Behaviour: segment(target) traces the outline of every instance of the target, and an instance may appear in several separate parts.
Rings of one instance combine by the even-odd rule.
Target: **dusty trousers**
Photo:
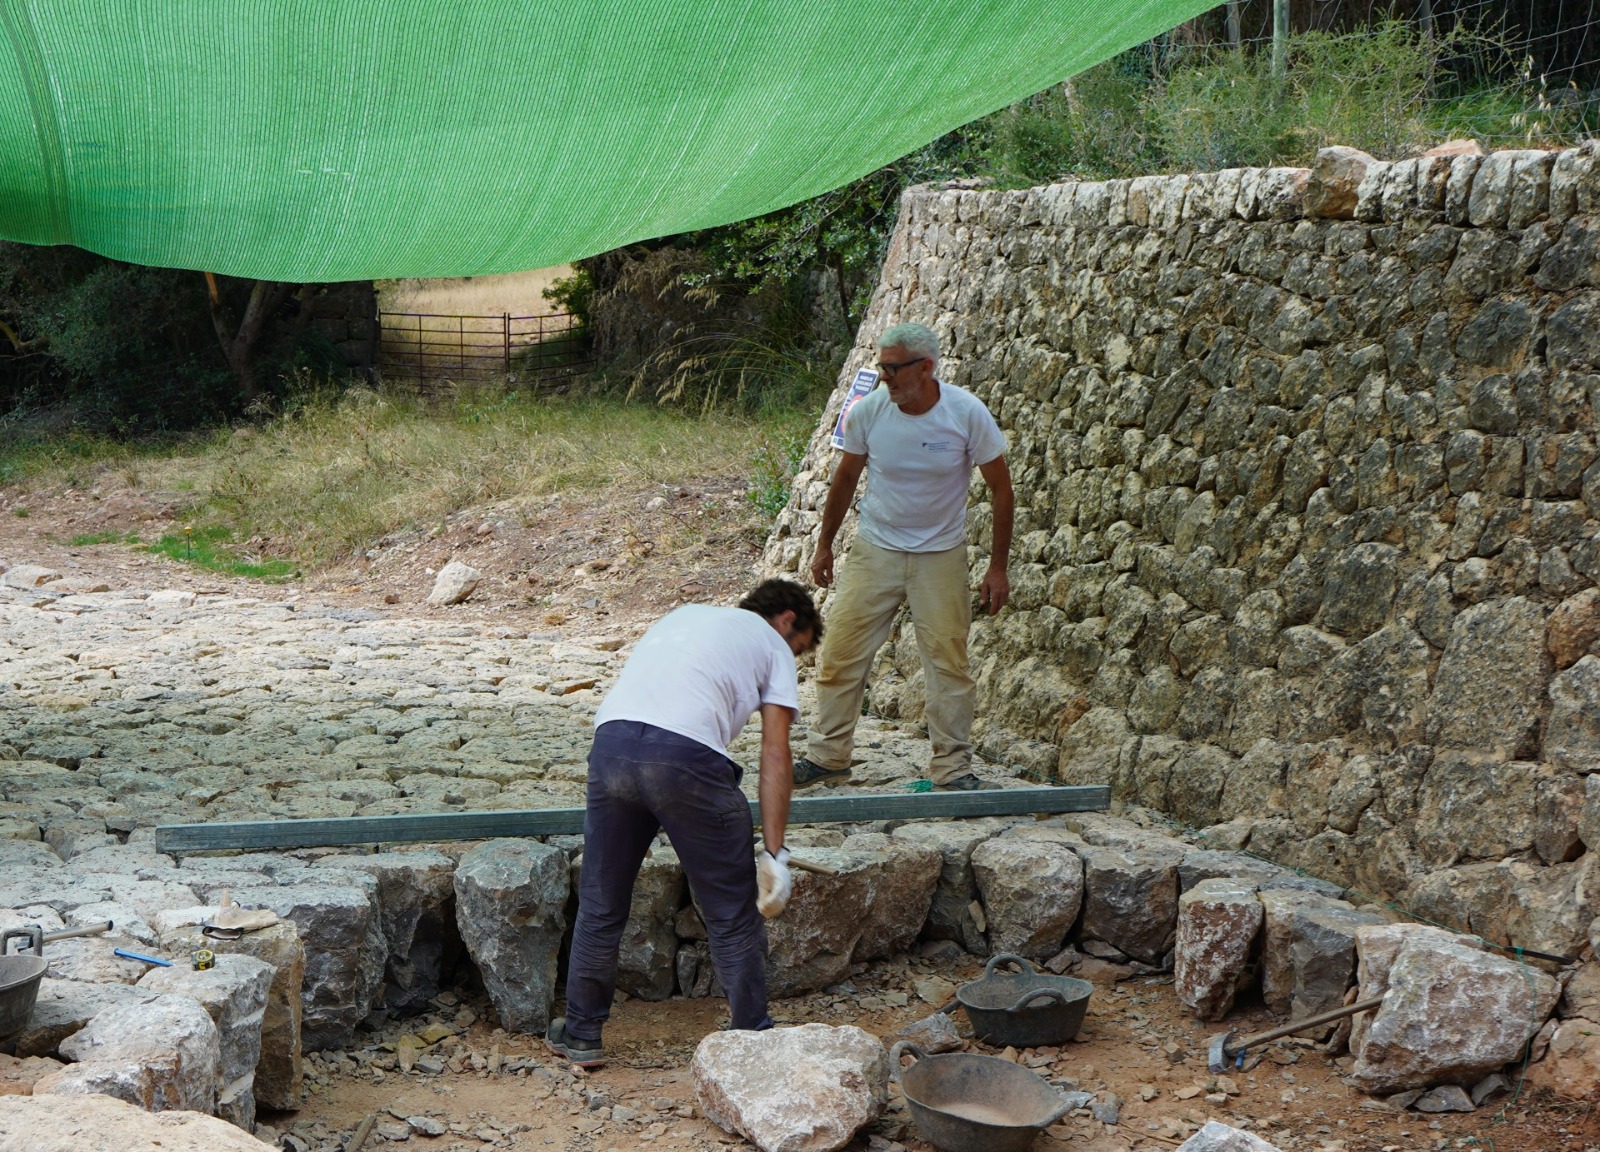
[[[665,829],[703,914],[714,970],[728,998],[733,1029],[770,1029],[765,971],[766,931],[756,907],[757,890],[753,828],[749,804],[737,786],[743,771],[726,756],[696,741],[650,724],[619,720],[598,727],[590,753],[579,903],[566,984],[568,1034],[581,1040],[599,1040],[615,992],[620,942],[629,915],[633,885],[657,831]]]
[[[965,546],[937,552],[910,553],[881,548],[858,537],[852,544],[840,572],[837,592],[829,605],[815,681],[817,700],[816,721],[808,736],[806,757],[825,768],[839,770],[848,767],[868,676],[874,657],[887,638],[902,601],[909,606],[923,671],[926,694],[926,721],[931,742],[930,777],[938,785],[971,771],[975,685],[968,672],[968,636],[971,614]]]

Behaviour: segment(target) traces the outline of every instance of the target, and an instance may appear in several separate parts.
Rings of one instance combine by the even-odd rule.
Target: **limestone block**
[[[383,970],[388,951],[378,927],[374,894],[349,882],[357,877],[334,875],[326,886],[306,884],[240,889],[234,891],[235,902],[247,907],[265,906],[295,925],[304,950],[305,965],[302,989],[301,1043],[305,1051],[347,1046],[353,1038],[355,1028],[376,1005],[381,995]]]
[[[1000,837],[983,843],[972,854],[972,868],[981,897],[989,930],[990,949],[994,952],[1012,952],[1040,962],[1058,953],[1083,904],[1084,865],[1077,853],[1065,845]]]
[[[482,579],[482,573],[463,562],[451,560],[436,575],[434,585],[427,598],[427,603],[437,605],[451,605],[460,603],[469,597]]]
[[[1578,149],[1565,149],[1556,154],[1550,173],[1548,214],[1550,222],[1557,225],[1563,224],[1578,212],[1577,197],[1579,184],[1591,178],[1591,158]]]
[[[1150,964],[1159,964],[1171,948],[1176,930],[1178,891],[1178,857],[1160,850],[1138,849],[1124,851],[1091,847],[1080,852],[1084,867],[1083,934],[1106,941],[1128,955]]]
[[[1356,966],[1356,933],[1360,928],[1385,924],[1384,919],[1376,914],[1349,908],[1326,907],[1297,910],[1289,918],[1289,954],[1292,977],[1290,1012],[1292,1017],[1303,1018],[1336,1008],[1343,1003],[1345,994],[1354,982]]]
[[[1255,1135],[1213,1120],[1207,1122],[1187,1140],[1177,1147],[1177,1152],[1280,1152],[1279,1148]]]
[[[1523,1049],[1554,1008],[1561,990],[1558,982],[1543,973],[1435,932],[1418,931],[1415,925],[1361,929],[1363,967],[1360,996],[1363,1000],[1382,994],[1384,1002],[1364,1029],[1352,1029],[1351,1050],[1355,1058],[1350,1079],[1364,1090],[1379,1093],[1426,1087],[1439,1083],[1473,1083],[1522,1055]],[[1379,955],[1397,938],[1400,944],[1385,972]]]
[[[453,875],[456,861],[438,851],[387,851],[375,854],[326,858],[318,862],[319,867],[358,870],[371,874],[377,881],[379,923],[388,948],[385,970],[385,1004],[401,1011],[420,1010],[438,991],[443,968],[459,948],[455,924]]]
[[[1219,1020],[1227,1014],[1244,979],[1246,967],[1262,923],[1262,906],[1254,883],[1224,878],[1203,880],[1179,897],[1175,949],[1175,989],[1179,999],[1200,1020]]]
[[[1588,588],[1565,600],[1552,611],[1547,623],[1546,646],[1557,671],[1566,670],[1588,653],[1600,639],[1600,588]]]
[[[646,857],[634,884],[628,920],[621,941],[616,986],[632,996],[653,1002],[671,997],[675,985],[678,942],[676,922],[687,884],[676,854],[671,848],[655,845]],[[573,859],[571,877],[573,886],[581,893],[582,855]]]
[[[213,940],[202,935],[199,926],[214,914],[215,908],[203,907],[171,913],[165,919],[161,945],[179,957],[204,948],[214,951],[220,962],[224,956],[252,957],[269,965],[273,971],[261,1024],[261,1048],[253,1083],[254,1100],[273,1109],[290,1110],[300,1107],[303,1080],[302,1049],[303,990],[307,951],[293,923],[282,921],[267,928],[249,932],[236,941]]]
[[[221,1039],[219,1089],[245,1077],[253,1078],[261,1053],[262,1023],[274,972],[272,965],[253,957],[239,954],[218,955],[212,968],[200,971],[183,965],[153,969],[141,979],[138,986],[159,994],[184,995],[200,1003],[212,1018]]]
[[[1522,153],[1513,168],[1506,226],[1514,230],[1521,230],[1548,214],[1550,203],[1550,187],[1555,153],[1541,150],[1530,150]]]
[[[187,1110],[211,1113],[215,1106],[220,1060],[220,1043],[217,1028],[203,1006],[184,995],[161,995],[147,1002],[109,1008],[60,1045],[63,1056],[76,1062],[35,1084],[34,1095],[79,1095],[94,1093],[112,1096],[150,1111]]]
[[[1576,859],[1585,847],[1580,831],[1580,820],[1585,810],[1586,796],[1586,777],[1561,775],[1539,779],[1537,789],[1534,846],[1541,860],[1547,864],[1558,864]],[[1592,825],[1594,833],[1600,833],[1600,822]],[[1600,808],[1596,808],[1595,816],[1600,819]]]
[[[1600,657],[1589,655],[1582,658],[1550,681],[1549,690],[1552,706],[1544,741],[1545,756],[1551,762],[1570,771],[1588,773],[1600,770]]]
[[[19,1057],[46,1056],[57,1053],[61,1042],[87,1025],[90,1020],[111,1007],[149,1002],[156,994],[121,983],[100,984],[80,981],[55,979],[47,975],[41,982],[34,1008],[24,1030],[10,1041],[14,1054]]]
[[[725,1131],[743,1136],[765,1152],[835,1152],[850,1142],[856,1132],[879,1117],[887,1103],[888,1057],[879,1039],[858,1028],[809,1024],[757,1032],[739,1031],[713,1032],[700,1042],[691,1065],[698,1104],[706,1117]]]
[[[1261,961],[1261,979],[1264,1002],[1269,1009],[1282,1016],[1291,1011],[1295,979],[1291,950],[1293,942],[1292,922],[1295,915],[1305,910],[1352,907],[1347,903],[1320,893],[1296,889],[1273,887],[1260,890],[1259,897],[1263,910]]]
[[[1516,149],[1489,153],[1476,173],[1467,207],[1467,220],[1474,228],[1505,227],[1509,213],[1512,195],[1513,174],[1517,163],[1527,154]]]
[[[924,932],[929,938],[954,940],[970,953],[981,955],[986,948],[985,936],[976,926],[969,907],[977,896],[976,882],[971,865],[972,852],[995,834],[997,828],[991,821],[918,822],[899,826],[892,834],[897,839],[935,849],[941,855],[941,870]]]
[[[0,1097],[0,1147],[42,1152],[128,1152],[135,1149],[159,1149],[163,1152],[277,1152],[274,1148],[225,1121],[192,1111],[147,1112],[129,1103],[104,1095]]]
[[[780,998],[816,990],[843,979],[853,961],[866,959],[868,950],[880,956],[906,948],[916,937],[931,905],[943,861],[935,849],[876,835],[849,838],[840,848],[806,848],[805,858],[836,870],[832,877],[796,871],[792,899],[781,916],[767,922],[768,952],[766,970],[769,993]]]
[[[519,839],[496,839],[475,846],[463,855],[454,874],[457,922],[463,941],[484,979],[485,986],[505,1029],[541,1033],[548,1026],[554,995],[557,956],[566,925],[565,910],[569,889],[567,856],[559,848]]]
[[[884,958],[904,951],[918,937],[926,920],[942,869],[942,858],[936,849],[876,833],[847,836],[841,847],[844,852],[873,857],[875,866],[866,872],[870,887],[870,912],[851,958],[855,962]]]
[[[1431,702],[1438,743],[1450,747],[1471,747],[1525,758],[1537,753],[1536,743],[1549,659],[1545,649],[1545,613],[1539,605],[1519,596],[1475,604],[1458,614],[1452,622],[1450,640],[1439,663]]]

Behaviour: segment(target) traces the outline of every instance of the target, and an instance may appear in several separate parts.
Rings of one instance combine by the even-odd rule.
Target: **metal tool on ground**
[[[1040,1132],[1067,1112],[1074,1104],[1033,1071],[998,1057],[964,1053],[928,1056],[908,1041],[897,1042],[890,1051],[890,1075],[899,1081],[914,1122],[922,1136],[944,1152],[1028,1152]],[[905,1054],[916,1058],[912,1066],[902,1069],[900,1062]]]
[[[995,1047],[1027,1048],[1063,1045],[1073,1039],[1081,1027],[1094,986],[1086,980],[1038,972],[1030,962],[1018,955],[1006,953],[993,956],[985,966],[983,977],[960,986],[955,997],[971,1021],[977,1040]],[[1003,964],[1014,964],[1023,970],[1019,973],[1000,973],[995,970]]]
[[[215,965],[215,955],[210,949],[198,949],[193,954],[193,966],[195,970],[203,971],[213,969]]]
[[[109,920],[103,922],[45,933],[40,936],[42,944],[72,938],[103,934],[113,930],[114,922]]]
[[[1230,1031],[1211,1037],[1208,1052],[1208,1070],[1215,1075],[1226,1072],[1233,1066],[1241,1063],[1246,1050],[1309,1028],[1329,1023],[1357,1013],[1379,1007],[1383,1002],[1383,997],[1379,996],[1351,1004],[1234,1041],[1234,1033]]]
[[[173,967],[172,962],[167,960],[146,955],[119,948],[112,950],[115,956],[161,967]]]

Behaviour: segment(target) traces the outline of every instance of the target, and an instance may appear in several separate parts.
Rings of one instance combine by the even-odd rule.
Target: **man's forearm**
[[[793,768],[786,740],[782,748],[763,748],[758,792],[760,803],[764,846],[773,853],[783,846],[791,799]]]
[[[1003,572],[1007,571],[1014,524],[1014,494],[1009,490],[993,493],[993,520],[991,566]]]
[[[842,525],[853,495],[854,485],[842,483],[840,476],[836,475],[829,488],[825,503],[819,534],[819,545],[830,550]]]

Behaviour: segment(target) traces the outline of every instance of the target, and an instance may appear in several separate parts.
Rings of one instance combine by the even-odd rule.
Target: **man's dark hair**
[[[818,610],[809,592],[797,582],[780,578],[772,578],[761,582],[739,602],[738,607],[754,612],[768,620],[786,611],[793,611],[795,615],[794,627],[799,632],[811,631],[814,643],[820,643],[823,633],[823,624]]]

